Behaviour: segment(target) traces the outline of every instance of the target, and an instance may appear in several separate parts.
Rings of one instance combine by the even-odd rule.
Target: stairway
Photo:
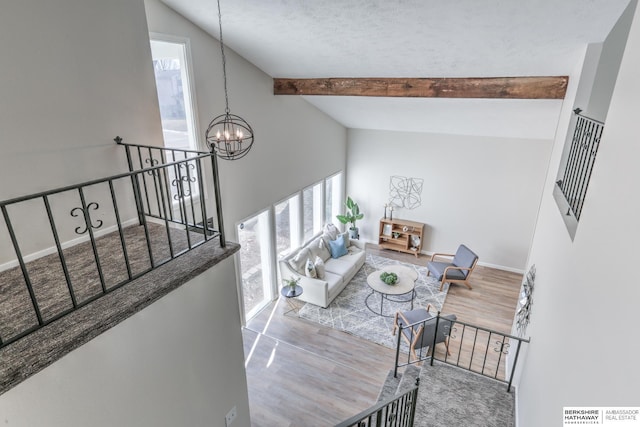
[[[412,365],[407,366],[403,373],[394,378],[392,369],[389,373],[379,393],[378,402],[389,398],[403,391],[415,384],[416,378],[420,377],[420,384],[414,426],[419,427],[481,426],[502,427],[511,427],[515,425],[514,408],[514,394],[506,391],[506,384],[445,363],[437,362],[432,366],[425,362],[423,367]]]

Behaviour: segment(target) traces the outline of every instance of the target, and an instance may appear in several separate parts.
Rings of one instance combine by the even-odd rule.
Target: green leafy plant
[[[381,280],[388,285],[393,285],[397,283],[398,279],[398,277],[396,273],[390,272],[383,272],[380,276]]]
[[[295,278],[291,277],[289,279],[285,279],[283,278],[282,280],[286,287],[287,286],[294,287],[299,284],[300,278],[300,277]]]
[[[362,219],[364,216],[364,214],[360,212],[358,204],[353,201],[349,196],[347,199],[345,205],[348,209],[344,215],[337,215],[336,218],[343,224],[351,223],[351,228],[356,228],[356,221]]]

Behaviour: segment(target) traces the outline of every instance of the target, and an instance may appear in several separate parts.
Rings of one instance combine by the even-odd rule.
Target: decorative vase
[[[349,238],[351,239],[358,240],[359,238],[359,231],[358,227],[352,227],[348,229],[349,233]]]

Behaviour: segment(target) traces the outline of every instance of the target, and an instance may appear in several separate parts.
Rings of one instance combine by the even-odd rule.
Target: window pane
[[[323,221],[323,201],[322,197],[323,191],[323,183],[319,183],[303,190],[303,219],[304,241],[309,240],[314,234],[322,229]]]
[[[196,149],[196,140],[194,132],[194,116],[189,89],[186,59],[186,44],[155,40],[151,40],[153,63],[165,146],[170,148],[187,149]]]
[[[284,256],[292,250],[296,248],[302,243],[299,234],[299,220],[298,216],[300,199],[298,194],[274,206],[275,211],[276,241],[276,248],[278,257]]]
[[[342,197],[342,173],[339,173],[325,180],[325,223],[331,223],[338,224],[336,217],[340,212]]]
[[[269,249],[269,215],[267,211],[251,218],[238,226],[238,237],[241,248],[239,252],[243,299],[245,316],[247,320],[254,316],[260,309],[270,302],[272,298],[271,285],[271,275]]]

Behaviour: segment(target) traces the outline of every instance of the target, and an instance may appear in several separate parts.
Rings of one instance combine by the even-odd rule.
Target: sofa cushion
[[[339,235],[336,240],[329,241],[329,246],[332,258],[338,258],[347,254],[348,252],[342,235]]]
[[[332,273],[327,271],[325,274],[325,280],[328,284],[328,301],[332,301],[344,288],[344,277],[340,275]]]
[[[450,263],[444,262],[440,262],[432,261],[427,264],[427,268],[436,279],[440,281],[443,275],[446,268],[453,265]],[[464,280],[466,277],[466,271],[463,271],[455,269],[450,269],[447,274],[447,278],[453,280]]]
[[[353,271],[356,267],[355,263],[342,258],[337,259],[331,258],[325,264],[325,272],[330,272],[344,277],[348,277]]]
[[[288,260],[288,262],[292,269],[300,274],[305,275],[305,271],[304,271],[307,259],[311,256],[309,249],[303,247],[298,253]]]

